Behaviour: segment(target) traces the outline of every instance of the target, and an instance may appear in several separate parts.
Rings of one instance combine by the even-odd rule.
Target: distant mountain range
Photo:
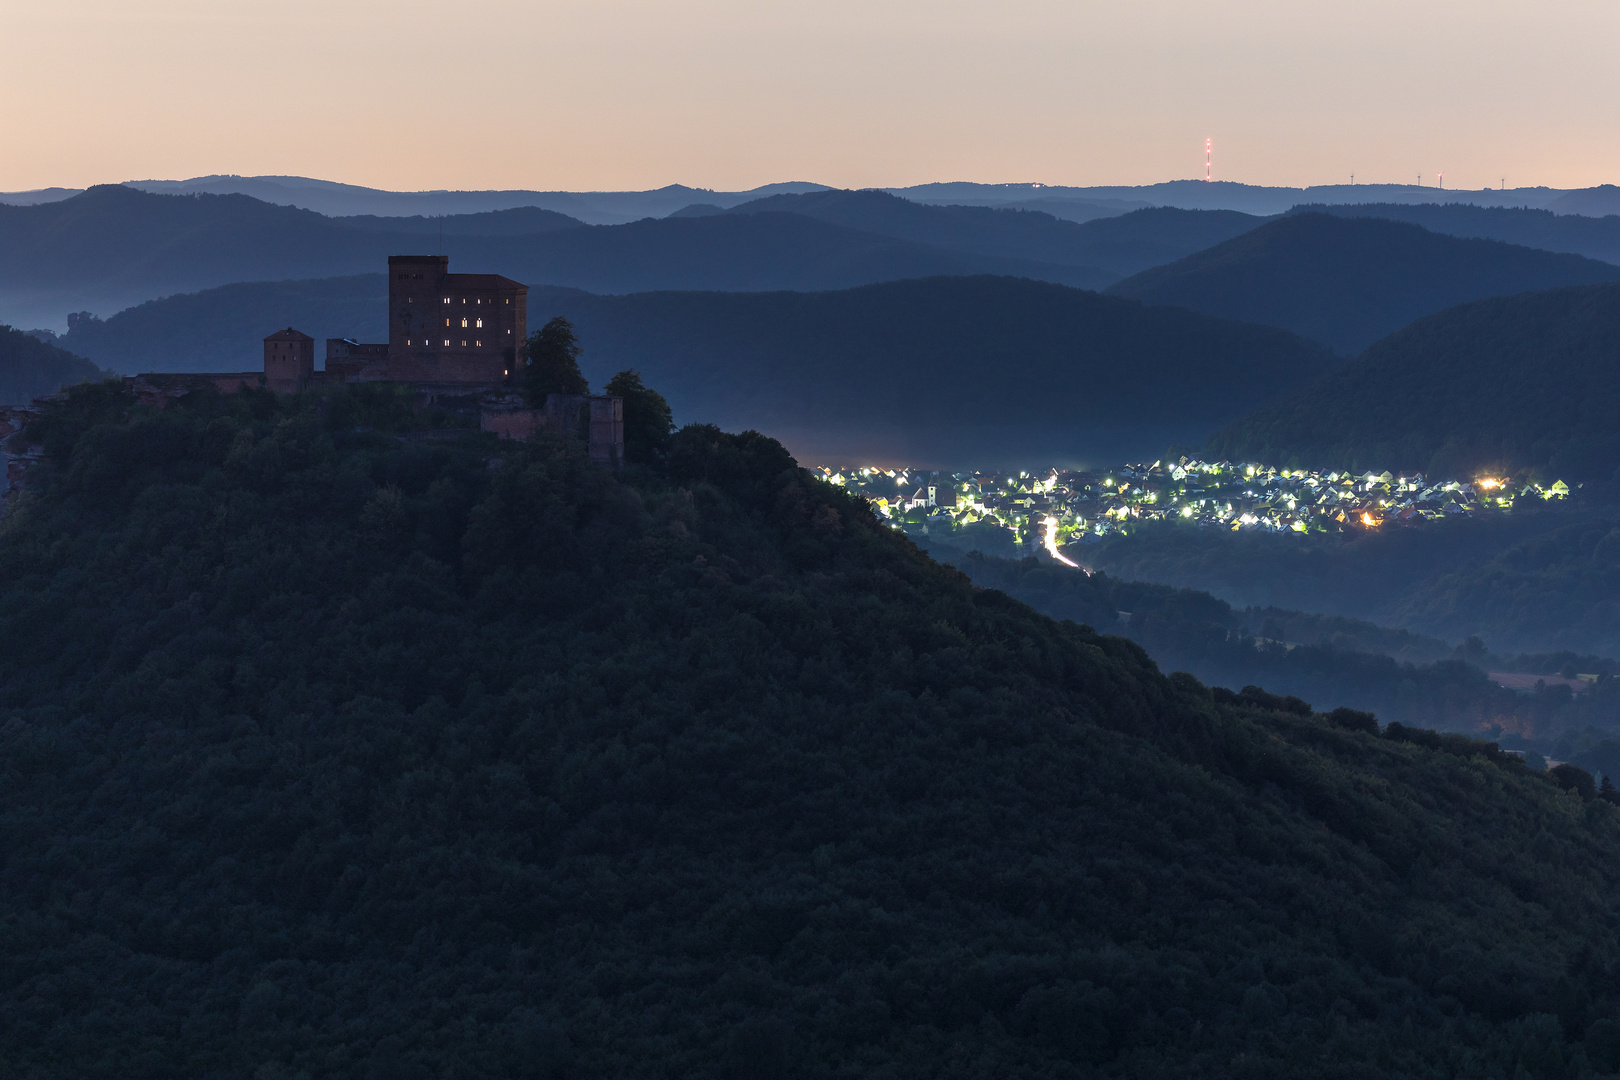
[[[116,311],[154,298],[236,282],[341,276],[381,271],[387,255],[433,248],[448,255],[457,269],[495,271],[529,283],[576,287],[604,293],[659,289],[822,290],[911,277],[987,273],[1024,276],[1083,287],[1102,287],[1120,275],[1099,268],[991,253],[990,228],[949,247],[852,229],[804,215],[768,212],[700,218],[647,219],[625,225],[587,227],[549,210],[523,209],[441,218],[332,218],[239,195],[165,196],[122,187],[101,187],[60,202],[24,207],[0,207],[0,318],[25,326],[61,326],[69,310]],[[1007,223],[1034,222],[1049,232],[1077,227],[1045,215],[1011,212],[994,216]],[[918,208],[925,214],[951,216],[938,208]],[[999,247],[1016,250],[1016,236]]]
[[[326,338],[351,337],[364,341],[387,340],[387,279],[384,273],[329,279],[239,283],[147,302],[121,311],[107,319],[83,317],[74,320],[71,330],[57,339],[57,344],[75,353],[96,358],[98,364],[125,374],[159,371],[189,372],[258,370],[263,363],[262,338],[289,325],[316,338],[317,364],[323,356]]]
[[[1155,305],[1173,305],[1225,318],[1278,326],[1350,355],[1419,317],[1471,300],[1563,286],[1620,280],[1620,266],[1496,241],[1442,236],[1411,224],[1380,219],[1309,213],[1286,216],[1168,265],[1152,268],[1115,285],[1109,291]]]
[[[830,190],[807,194],[783,194],[748,202],[718,213],[741,215],[771,212],[790,213],[870,233],[981,255],[1103,270],[1122,276],[1196,252],[1262,224],[1263,219],[1231,211],[1190,211],[1164,208],[1144,209],[1078,224],[1033,209],[916,203],[885,192]]]
[[[1370,347],[1357,359],[1220,432],[1211,442],[1211,451],[1225,457],[1334,468],[1423,470],[1435,475],[1471,476],[1478,470],[1542,469],[1549,480],[1612,481],[1620,462],[1620,285],[1606,284],[1524,294],[1466,304],[1422,319]]]
[[[1454,236],[1497,240],[1538,249],[1580,255],[1620,265],[1620,216],[1591,217],[1527,208],[1483,207],[1460,204],[1426,205],[1381,204],[1331,206],[1320,204],[1298,207],[1292,213],[1319,212],[1348,217],[1382,218],[1416,224],[1433,232]]]
[[[1159,454],[1172,442],[1192,445],[1260,404],[1305,383],[1335,362],[1326,351],[1287,333],[1024,279],[958,276],[907,280],[825,293],[654,292],[611,297],[549,287],[530,292],[530,326],[561,313],[576,323],[584,346],[583,369],[596,387],[619,369],[635,368],[670,400],[680,420],[759,428],[785,439],[801,453],[968,466],[1098,461]],[[386,279],[371,275],[345,279],[235,285],[143,304],[103,321],[80,320],[60,344],[120,370],[245,370],[260,363],[262,336],[288,324],[315,336],[382,336]]]
[[[1234,211],[1271,216],[1303,203],[1346,204],[1375,202],[1410,204],[1448,203],[1545,209],[1558,213],[1601,216],[1620,213],[1620,188],[1610,185],[1570,190],[1541,187],[1466,191],[1413,184],[1346,184],[1305,187],[1269,187],[1222,181],[1181,180],[1149,185],[1080,187],[1032,183],[986,184],[967,182],[934,183],[881,189],[919,203],[1002,206],[1042,210],[1074,221],[1151,206]],[[591,224],[617,224],[649,216],[662,217],[696,203],[728,208],[769,195],[827,190],[827,185],[803,182],[773,184],[746,191],[721,192],[676,184],[649,191],[589,192],[514,190],[398,192],[294,176],[214,176],[175,181],[149,180],[128,182],[132,188],[168,194],[243,194],[276,204],[300,207],[333,216],[371,215],[392,216],[462,214],[529,206],[555,210]],[[0,194],[0,202],[22,205],[63,199],[83,190],[60,187]]]
[[[620,368],[635,368],[668,395],[680,418],[769,431],[804,456],[945,466],[1094,463],[1161,454],[1171,442],[1198,443],[1200,433],[1312,378],[1334,362],[1328,353],[1292,335],[1032,281],[989,277],[960,277],[893,282],[842,291],[810,294],[655,293],[613,297],[546,289],[530,295],[531,324],[561,314],[576,323],[586,350],[581,364],[595,385]]]

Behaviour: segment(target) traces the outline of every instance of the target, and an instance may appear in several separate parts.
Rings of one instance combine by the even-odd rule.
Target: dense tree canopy
[[[662,461],[668,450],[674,426],[672,410],[662,395],[644,385],[639,372],[628,370],[617,373],[606,385],[603,392],[623,398],[626,454],[629,460],[646,463]]]
[[[579,368],[579,359],[582,350],[573,326],[565,317],[559,315],[548,320],[543,327],[529,337],[525,347],[524,391],[533,404],[541,405],[548,394],[585,394],[589,392],[588,385]]]
[[[689,426],[674,437],[664,470],[620,481],[567,443],[514,443],[427,424],[387,387],[354,387],[317,400],[198,394],[157,413],[99,385],[75,392],[29,430],[46,456],[0,530],[0,1054],[16,1076],[654,1077],[1569,1076],[1616,1067],[1620,831],[1613,806],[1538,777],[1482,742],[1377,726],[1256,690],[1235,694],[1159,672],[1132,643],[1048,618],[925,558],[854,499],[811,479],[769,438]]]

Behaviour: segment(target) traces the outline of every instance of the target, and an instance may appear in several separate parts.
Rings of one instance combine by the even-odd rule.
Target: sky
[[[1358,0],[1207,0],[565,0],[0,0],[0,125],[9,151],[0,157],[0,191],[227,173],[310,176],[389,189],[639,190],[674,183],[732,191],[792,179],[856,188],[957,180],[1085,185],[1149,183],[1202,176],[1204,139],[1214,139],[1216,179],[1275,185],[1418,181],[1450,187],[1583,186],[1620,181],[1620,89],[1609,54],[1620,37],[1620,5],[1611,0]]]

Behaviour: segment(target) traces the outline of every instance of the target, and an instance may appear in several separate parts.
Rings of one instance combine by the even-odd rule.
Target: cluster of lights
[[[1377,530],[1392,522],[1412,524],[1444,517],[1511,510],[1517,498],[1562,499],[1571,492],[1561,481],[1548,486],[1491,476],[1429,484],[1421,474],[1394,476],[1388,473],[1356,475],[1273,468],[1257,463],[1182,461],[1125,466],[1102,473],[1049,470],[1043,475],[974,473],[934,474],[870,467],[821,471],[826,481],[865,494],[879,514],[897,527],[956,528],[985,522],[1010,529],[1015,543],[1038,542],[1056,555],[1061,544],[1128,531],[1146,522],[1171,520],[1231,530],[1258,529],[1299,534],[1355,528]]]

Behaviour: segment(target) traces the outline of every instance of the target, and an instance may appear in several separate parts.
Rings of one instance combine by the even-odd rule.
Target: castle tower
[[[494,384],[516,382],[520,378],[519,359],[526,336],[526,285],[495,274],[449,274],[447,256],[401,256],[389,256],[389,377],[398,381]]]
[[[280,393],[298,393],[306,388],[314,372],[314,338],[289,327],[264,338],[264,375],[267,388]]]

